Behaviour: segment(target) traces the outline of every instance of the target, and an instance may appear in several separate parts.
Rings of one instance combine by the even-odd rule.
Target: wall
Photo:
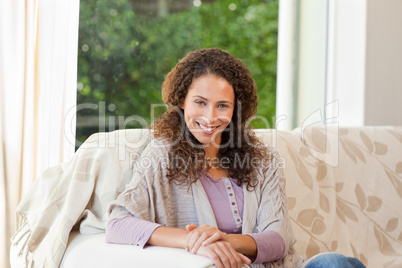
[[[367,3],[367,28],[366,51],[365,100],[365,108],[364,125],[402,125],[402,0],[369,0]]]

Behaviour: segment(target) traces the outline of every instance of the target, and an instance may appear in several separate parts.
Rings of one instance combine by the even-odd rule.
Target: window
[[[151,115],[157,115],[163,112],[161,96],[161,87],[164,77],[187,52],[204,47],[218,47],[229,52],[246,63],[253,75],[259,90],[259,105],[257,117],[252,124],[258,128],[267,128],[273,125],[275,116],[278,12],[278,0],[243,0],[239,1],[191,0],[80,0],[80,18],[79,39],[77,115],[77,147],[92,133],[127,128],[139,128],[148,126],[152,120]]]

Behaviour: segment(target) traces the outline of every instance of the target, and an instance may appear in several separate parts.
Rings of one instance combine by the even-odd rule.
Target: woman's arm
[[[255,241],[252,237],[248,235],[238,234],[229,234],[229,240],[232,245],[236,251],[248,256],[252,257],[253,259],[256,257],[257,253],[257,245]]]
[[[167,227],[162,226],[158,228],[151,234],[151,235],[147,243],[147,244],[151,245],[169,247],[181,248],[185,248],[186,247],[186,243],[185,243],[187,235],[188,235],[188,231],[183,229]]]
[[[106,232],[106,238],[109,243],[128,244],[135,245],[143,247],[146,244],[158,246],[181,248],[186,248],[186,241],[189,231],[184,229],[166,227],[131,216],[126,216],[122,218],[115,218],[110,220]],[[196,254],[210,258],[217,267],[241,267],[241,263],[250,263],[251,261],[246,257],[236,251],[229,242],[223,241],[218,241],[205,246],[201,246]]]
[[[214,263],[216,267],[241,267],[242,263],[250,264],[251,260],[242,254],[237,252],[233,247],[231,243],[226,241],[216,241],[206,245],[200,246],[197,252],[192,253],[200,255],[210,258]],[[186,242],[189,231],[184,229],[165,227],[163,226],[156,229],[152,234],[148,241],[149,246],[150,245],[183,248],[187,248]]]

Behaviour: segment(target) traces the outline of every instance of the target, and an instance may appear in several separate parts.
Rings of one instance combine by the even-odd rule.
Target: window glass
[[[244,62],[250,69],[258,86],[259,106],[256,119],[251,124],[257,128],[267,128],[273,126],[275,115],[275,106],[277,47],[278,0],[244,0],[238,1],[188,0],[80,0],[80,11],[77,98],[77,147],[92,133],[128,128],[146,128],[152,121],[153,117],[165,111],[161,96],[161,86],[165,76],[185,54],[199,48],[218,47],[227,51]]]

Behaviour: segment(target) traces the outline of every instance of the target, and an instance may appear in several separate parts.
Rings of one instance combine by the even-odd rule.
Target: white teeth
[[[204,130],[210,132],[215,129],[216,129],[216,127],[210,128],[206,127],[201,124],[198,125]]]

